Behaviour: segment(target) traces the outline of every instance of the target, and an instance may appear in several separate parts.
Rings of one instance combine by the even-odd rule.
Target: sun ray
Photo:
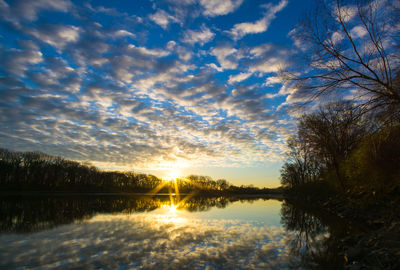
[[[150,195],[153,195],[157,193],[169,183],[167,182],[163,181],[165,182],[163,182],[158,185],[153,189],[146,194]]]
[[[176,215],[178,210],[182,208],[186,202],[192,198],[196,193],[194,190],[188,194],[184,194],[186,195],[182,197],[179,189],[180,183],[185,182],[190,183],[196,187],[202,187],[198,184],[193,182],[189,179],[185,177],[181,177],[179,171],[175,170],[171,170],[168,175],[162,178],[163,181],[148,193],[148,195],[155,195],[161,190],[166,187],[168,187],[169,205],[169,210],[170,214]]]

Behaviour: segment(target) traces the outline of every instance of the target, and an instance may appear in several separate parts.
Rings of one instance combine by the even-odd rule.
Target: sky
[[[38,151],[92,164],[104,170],[131,170],[165,177],[172,172],[182,175],[197,174],[226,179],[233,184],[275,187],[279,185],[279,171],[284,157],[285,141],[293,133],[296,114],[292,109],[296,90],[291,88],[278,77],[279,70],[290,66],[299,49],[291,35],[302,14],[310,8],[311,0],[280,0],[268,1],[246,0],[82,1],[56,0],[14,1],[0,0],[0,147],[20,151]]]

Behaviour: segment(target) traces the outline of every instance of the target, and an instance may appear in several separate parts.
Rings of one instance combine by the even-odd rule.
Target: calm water
[[[335,240],[331,235],[336,232],[322,220],[283,201],[262,199],[217,198],[191,198],[178,202],[176,197],[162,196],[152,197],[140,196],[100,196],[89,195],[72,197],[63,196],[22,198],[18,197],[0,197],[0,269],[31,268],[79,268],[96,269],[100,268],[127,269],[267,269],[331,268],[335,269],[342,263],[335,252]]]

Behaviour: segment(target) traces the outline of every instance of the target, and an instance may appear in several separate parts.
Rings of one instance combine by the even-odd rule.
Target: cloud
[[[240,73],[236,75],[230,75],[229,78],[228,83],[232,84],[234,83],[243,81],[250,77],[253,74],[249,73]]]
[[[222,47],[218,47],[214,48],[211,50],[211,54],[215,56],[220,64],[221,68],[226,69],[234,69],[237,67],[237,63],[235,57],[234,59],[234,55],[237,51],[235,48],[223,46]]]
[[[214,17],[222,15],[225,15],[234,11],[242,4],[243,0],[200,0],[200,4],[204,9],[203,13],[205,16]]]
[[[203,25],[200,31],[187,30],[184,35],[183,42],[191,44],[199,43],[202,45],[203,45],[208,42],[209,42],[214,38],[215,34],[211,32],[209,28],[208,28]]]
[[[341,6],[338,10],[336,6],[334,7],[335,9],[333,10],[334,16],[340,17],[344,22],[348,22],[352,20],[357,14],[358,11],[357,6],[348,5],[346,6]]]
[[[251,72],[256,72],[271,73],[275,73],[286,67],[286,64],[285,59],[284,59],[277,57],[270,57],[269,59],[264,62],[260,62],[256,64],[251,66],[250,69]]]
[[[44,25],[38,27],[34,29],[27,30],[27,32],[39,40],[47,43],[59,49],[61,49],[69,43],[76,42],[79,38],[80,28],[75,26],[63,25]]]
[[[283,79],[281,77],[275,76],[269,76],[266,81],[265,84],[266,86],[270,86],[275,84],[279,84],[283,83]]]
[[[1,60],[4,65],[4,69],[8,72],[19,76],[23,76],[25,71],[31,66],[38,64],[43,61],[43,55],[38,46],[34,42],[30,41],[20,41],[20,49],[3,50],[1,55]]]
[[[280,149],[272,144],[282,131],[277,129],[278,117],[275,113],[277,104],[271,104],[272,87],[265,87],[266,73],[276,72],[280,66],[289,64],[290,51],[272,44],[237,48],[225,41],[203,50],[199,44],[205,47],[221,34],[205,22],[190,30],[180,28],[180,33],[175,35],[165,32],[170,24],[176,22],[187,22],[187,17],[171,17],[176,11],[169,8],[165,11],[159,8],[155,14],[144,14],[141,19],[134,15],[103,7],[93,7],[88,4],[74,7],[73,12],[66,12],[56,25],[46,20],[47,15],[57,16],[59,11],[70,11],[71,6],[55,9],[46,9],[50,14],[41,13],[42,8],[37,8],[35,21],[23,20],[15,16],[18,26],[9,24],[8,17],[1,17],[2,21],[15,39],[7,43],[3,37],[0,48],[2,65],[0,79],[0,124],[8,128],[1,133],[0,146],[25,151],[41,151],[80,161],[89,161],[105,169],[120,168],[144,170],[182,165],[195,167],[212,166],[236,167],[260,165],[278,157]],[[19,2],[0,3],[0,10],[17,10]],[[149,18],[155,22],[159,22],[163,29],[155,27],[149,31]],[[240,1],[220,2],[225,4],[238,7]],[[183,5],[188,9],[196,5],[195,1],[189,1]],[[214,11],[222,13],[229,8]]]
[[[366,35],[368,34],[368,33],[363,26],[359,25],[360,26],[354,26],[351,30],[350,32],[352,36],[358,38],[362,38]]]
[[[275,19],[277,13],[287,6],[288,0],[282,0],[277,6],[269,5],[267,7],[267,11],[264,16],[264,17],[254,23],[248,22],[236,24],[234,26],[229,32],[233,39],[238,40],[249,34],[255,34],[265,32],[268,28],[272,20]]]
[[[127,52],[132,53],[149,56],[159,57],[163,57],[168,55],[171,54],[167,51],[160,49],[149,49],[145,47],[138,47],[132,44],[129,44],[127,47]]]
[[[223,68],[219,67],[214,63],[211,63],[206,65],[208,66],[213,69],[214,69],[219,72],[222,72],[223,70]]]
[[[118,30],[113,33],[112,36],[113,36],[116,38],[129,36],[127,37],[134,37],[136,36],[132,33],[126,30],[120,29],[122,30]]]
[[[34,21],[38,19],[38,16],[41,11],[49,10],[51,11],[66,12],[70,10],[74,5],[68,0],[41,0],[31,1],[19,0],[14,2],[11,6],[2,0],[0,3],[0,12],[4,19],[10,22],[14,23],[14,25],[19,26],[21,21]]]
[[[156,13],[152,14],[149,16],[150,20],[151,20],[160,26],[164,29],[166,29],[170,23],[177,22],[179,21],[175,18],[176,17],[170,15],[166,12],[165,11],[160,9]]]
[[[261,45],[254,47],[249,50],[249,54],[252,56],[253,60],[249,64],[249,71],[252,72],[273,73],[277,73],[282,69],[288,66],[290,62],[290,57],[293,53],[291,51],[285,48],[271,44],[261,44]]]

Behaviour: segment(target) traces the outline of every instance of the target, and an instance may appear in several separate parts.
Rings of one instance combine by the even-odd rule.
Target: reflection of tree
[[[301,267],[308,269],[339,269],[343,267],[343,256],[339,255],[339,249],[338,242],[342,235],[344,228],[337,223],[332,221],[327,218],[321,218],[321,215],[317,215],[300,207],[295,207],[294,205],[284,202],[281,209],[281,222],[288,233],[287,242],[292,257],[299,259],[299,262],[292,262],[296,264],[300,263]]]
[[[118,197],[114,196],[92,197],[66,197],[62,196],[50,197],[39,196],[35,197],[9,197],[0,199],[0,232],[24,232],[37,231],[52,228],[64,224],[72,223],[77,220],[82,220],[91,217],[97,213],[138,212],[148,211],[156,209],[162,203],[160,199],[154,200],[149,200],[138,198]]]
[[[0,232],[15,232],[20,233],[36,231],[52,228],[65,224],[90,218],[96,214],[105,213],[135,213],[155,210],[163,205],[170,205],[174,203],[168,196],[95,196],[52,196],[48,197],[42,196],[23,197],[17,196],[0,198]],[[199,196],[192,197],[179,204],[179,209],[184,209],[193,212],[202,211],[206,211],[214,207],[225,208],[228,204],[239,200],[239,198],[233,197],[204,197]],[[254,200],[257,198],[252,198],[248,200]]]

